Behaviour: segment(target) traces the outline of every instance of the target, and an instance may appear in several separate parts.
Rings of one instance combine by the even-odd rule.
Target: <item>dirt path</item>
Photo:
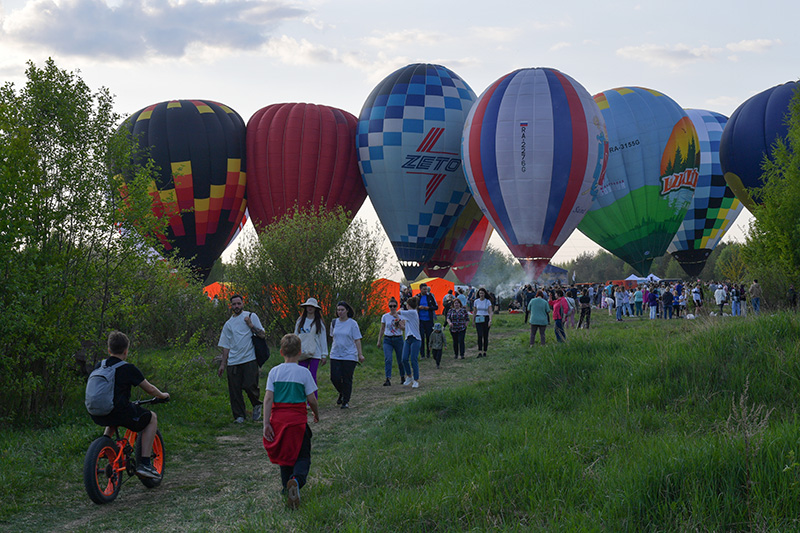
[[[162,485],[157,490],[157,499],[133,477],[124,484],[119,498],[111,505],[97,506],[89,502],[79,487],[70,488],[63,501],[53,502],[53,506],[26,517],[15,517],[11,530],[50,531],[97,531],[111,528],[129,530],[149,530],[147,516],[151,517],[150,523],[159,523],[159,531],[228,531],[250,513],[277,513],[285,508],[285,501],[280,495],[280,478],[277,467],[270,463],[261,444],[261,423],[248,422],[242,425],[232,425],[215,439],[217,445],[170,455],[168,434],[166,438],[168,456],[167,471]],[[489,357],[477,360],[474,339],[463,360],[453,360],[451,346],[446,347],[439,370],[432,359],[420,359],[420,387],[416,389],[401,385],[396,375],[390,387],[383,387],[383,379],[357,369],[350,409],[343,410],[336,405],[332,389],[328,385],[320,401],[320,422],[311,426],[314,433],[312,458],[317,457],[344,438],[379,422],[386,409],[441,387],[487,379],[500,372],[510,364],[509,358],[499,355],[493,356],[490,344]],[[491,340],[516,335],[520,330],[493,333]],[[326,483],[316,473],[313,464],[309,483]],[[318,376],[321,384],[328,378],[328,366],[320,369]]]

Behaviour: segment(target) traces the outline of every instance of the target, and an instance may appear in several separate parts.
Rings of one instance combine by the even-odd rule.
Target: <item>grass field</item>
[[[135,353],[132,359],[151,381],[172,393],[175,401],[157,408],[169,455],[164,484],[149,491],[132,478],[112,505],[95,506],[82,491],[81,468],[84,451],[99,431],[84,414],[80,390],[64,412],[21,428],[0,430],[0,527],[12,531],[166,530],[171,531],[533,531],[800,531],[800,428],[797,417],[800,376],[800,320],[794,315],[661,321],[633,319],[618,323],[596,310],[593,330],[568,331],[568,344],[556,345],[550,328],[546,347],[528,348],[528,333],[519,315],[497,317],[491,333],[489,357],[475,360],[474,331],[468,332],[468,359],[453,361],[447,350],[440,370],[428,359],[421,361],[421,388],[383,387],[383,356],[375,346],[376,330],[365,332],[366,363],[357,369],[351,410],[336,410],[334,390],[327,379],[327,366],[320,370],[321,422],[313,426],[312,470],[299,512],[288,511],[280,494],[277,468],[269,463],[261,445],[260,424],[232,425],[224,382],[216,377],[209,354],[191,350]],[[266,366],[279,363],[275,355]]]

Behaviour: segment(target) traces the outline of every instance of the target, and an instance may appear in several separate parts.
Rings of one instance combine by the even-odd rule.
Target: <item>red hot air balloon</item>
[[[367,194],[359,171],[355,146],[356,117],[342,110],[322,105],[299,103],[273,104],[261,109],[252,116],[247,125],[247,166],[248,178],[247,191],[249,212],[256,228],[261,228],[291,212],[297,206],[302,207],[321,206],[329,210],[342,206],[354,216],[363,203]]]

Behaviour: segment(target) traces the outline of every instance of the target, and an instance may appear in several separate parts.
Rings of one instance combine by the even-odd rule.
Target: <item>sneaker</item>
[[[342,403],[341,408],[342,409],[349,409],[349,403]]]
[[[238,424],[242,424],[245,421],[243,417],[237,417],[234,422],[234,423]]]
[[[262,404],[261,406],[260,404],[253,407],[252,420],[254,421],[258,421],[261,419],[262,411]]]
[[[383,384],[383,386],[390,386],[391,384],[390,380],[388,377]]]
[[[336,404],[337,402],[337,405],[341,405],[342,403],[342,397],[340,393],[338,397]]]
[[[413,381],[412,378],[408,377],[403,383],[403,386],[411,385]]]
[[[300,496],[299,487],[296,479],[292,478],[287,482],[287,504],[290,509],[298,509],[300,505]]]
[[[147,465],[139,464],[136,469],[136,475],[143,478],[156,479],[162,478],[161,476],[155,468],[150,464]]]
[[[419,382],[415,380],[414,380],[411,386],[413,388],[419,388]]]

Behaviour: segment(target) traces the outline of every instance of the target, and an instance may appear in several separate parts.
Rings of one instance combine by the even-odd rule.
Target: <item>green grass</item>
[[[315,431],[312,470],[300,512],[288,513],[274,489],[277,470],[262,457],[254,472],[229,476],[224,461],[234,464],[237,452],[260,446],[258,426],[231,426],[224,381],[217,379],[209,355],[157,352],[137,354],[146,376],[176,395],[173,403],[159,407],[159,418],[165,430],[174,484],[151,493],[126,484],[120,499],[140,497],[136,511],[115,501],[119,514],[97,511],[82,493],[80,466],[84,451],[98,431],[84,415],[78,393],[72,409],[46,420],[50,427],[5,428],[0,433],[0,524],[17,529],[78,520],[88,512],[92,519],[73,529],[93,531],[127,524],[145,501],[150,522],[169,524],[173,530],[420,531],[508,530],[599,531],[790,531],[800,529],[800,465],[791,466],[800,452],[799,398],[800,366],[800,319],[789,314],[731,319],[615,322],[595,311],[593,330],[568,332],[569,343],[557,345],[550,329],[546,347],[527,348],[528,336],[519,316],[502,315],[494,321],[488,358],[449,368],[435,379],[429,361],[423,361],[423,386],[412,399],[356,409],[352,417]],[[371,331],[365,334],[366,363],[356,371],[356,390],[382,382],[383,364]],[[334,395],[323,368],[319,379],[323,420]],[[208,465],[206,478],[188,474],[197,464]],[[750,408],[750,419],[732,406]],[[267,365],[278,364],[277,353]]]

